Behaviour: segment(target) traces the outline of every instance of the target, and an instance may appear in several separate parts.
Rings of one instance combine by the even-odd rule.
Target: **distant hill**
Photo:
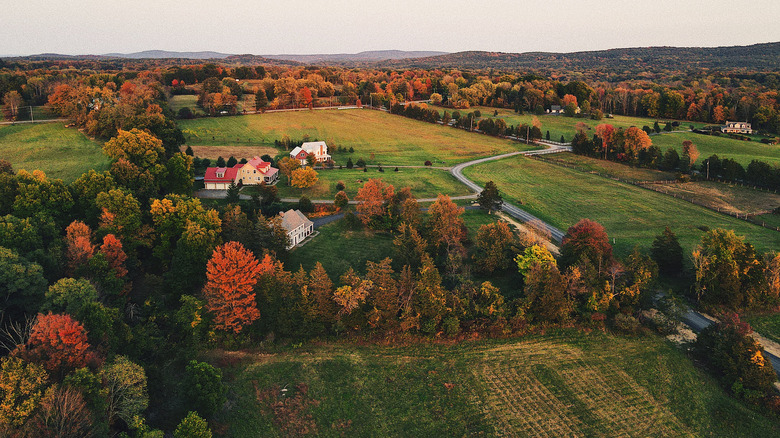
[[[447,54],[447,52],[431,51],[412,51],[390,50],[381,50],[377,51],[365,51],[353,54],[342,53],[340,54],[315,54],[303,55],[297,54],[263,55],[266,58],[282,60],[294,61],[302,63],[337,63],[366,62],[403,59],[413,59],[427,57],[433,57]]]
[[[187,59],[223,59],[232,55],[223,53],[210,51],[188,52],[183,52],[159,50],[150,50],[146,51],[122,54],[124,53],[112,53],[101,55],[105,57],[137,59],[164,59],[168,58]]]
[[[400,68],[466,68],[473,69],[490,68],[511,70],[518,69],[578,70],[583,69],[597,70],[620,69],[635,70],[723,68],[744,68],[752,70],[780,70],[780,42],[742,46],[718,47],[713,48],[663,47],[629,48],[567,53],[528,52],[524,53],[512,53],[473,51],[461,52],[427,57],[382,61],[378,65]]]

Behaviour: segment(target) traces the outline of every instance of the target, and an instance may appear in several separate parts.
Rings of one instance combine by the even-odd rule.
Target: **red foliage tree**
[[[207,264],[207,282],[204,288],[204,294],[207,301],[207,307],[214,315],[215,325],[217,329],[239,333],[245,326],[260,318],[260,313],[256,306],[255,297],[253,290],[261,274],[273,271],[274,267],[273,261],[267,254],[260,264],[252,253],[241,244],[237,242],[229,242],[216,248]]]
[[[68,265],[68,269],[69,273],[73,273],[78,267],[90,259],[94,253],[94,246],[91,242],[92,232],[88,225],[80,221],[76,220],[71,223],[66,229],[66,254]]]
[[[24,359],[42,364],[48,371],[57,372],[84,367],[90,358],[87,334],[83,326],[69,315],[65,314],[39,314],[24,350]]]
[[[103,238],[103,243],[100,248],[100,252],[105,256],[110,266],[114,269],[118,278],[123,278],[128,272],[124,265],[127,258],[120,240],[113,234],[108,234]]]
[[[610,124],[600,124],[596,126],[596,134],[602,141],[602,146],[604,154],[604,158],[607,159],[607,153],[610,147],[614,137],[616,131],[614,127]]]
[[[380,179],[370,179],[359,189],[355,199],[358,203],[356,210],[361,220],[364,224],[368,224],[372,219],[384,215],[385,211],[384,204],[394,196],[394,187],[391,185],[387,185]]]
[[[309,107],[311,108],[313,103],[313,99],[311,91],[308,87],[304,87],[301,92],[301,98],[304,104]]]
[[[561,250],[561,265],[568,266],[575,264],[584,256],[599,267],[606,269],[608,262],[612,257],[612,249],[606,232],[603,226],[597,222],[587,219],[582,219],[576,224],[568,229],[566,234],[562,241]]]

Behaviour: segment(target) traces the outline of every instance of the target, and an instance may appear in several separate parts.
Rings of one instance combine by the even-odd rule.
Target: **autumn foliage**
[[[355,199],[358,203],[356,210],[361,220],[364,224],[368,224],[373,218],[384,215],[384,204],[394,196],[394,187],[385,183],[380,179],[370,179],[359,189]]]
[[[207,301],[207,307],[214,315],[214,322],[217,329],[239,333],[245,326],[260,318],[260,313],[256,306],[254,288],[260,275],[272,271],[274,266],[270,257],[266,255],[262,262],[258,262],[254,255],[241,244],[237,242],[229,242],[216,248],[207,264],[207,282],[204,288],[204,294]]]
[[[66,254],[68,265],[68,271],[72,273],[80,266],[89,260],[93,256],[95,248],[91,241],[92,232],[87,224],[77,220],[71,223],[66,229]]]
[[[561,263],[565,266],[569,266],[578,262],[581,257],[587,257],[593,263],[597,265],[605,265],[612,257],[612,249],[606,231],[602,225],[597,222],[587,219],[582,219],[576,224],[568,229],[566,234],[562,241],[561,252]]]
[[[54,372],[63,370],[80,368],[86,366],[89,358],[89,347],[86,331],[82,325],[68,314],[50,314],[39,314],[24,351],[23,356],[30,361],[42,364],[49,371]]]
[[[121,241],[112,234],[109,234],[104,237],[103,243],[100,248],[100,252],[105,256],[110,266],[115,271],[117,278],[123,278],[128,272],[124,265],[127,258],[122,245]]]

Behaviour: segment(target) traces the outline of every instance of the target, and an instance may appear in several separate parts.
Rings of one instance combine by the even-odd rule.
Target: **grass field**
[[[599,124],[606,123],[611,124],[617,128],[627,128],[633,126],[641,128],[646,125],[652,128],[656,119],[615,115],[613,118],[605,118],[601,120],[592,120],[588,118],[574,118],[561,115],[542,115],[536,117],[542,122],[541,130],[544,137],[550,130],[550,140],[559,141],[562,134],[567,142],[571,141],[576,132],[576,124],[580,122],[584,123],[590,128],[589,137],[594,133],[594,128]],[[482,118],[496,118],[503,119],[507,125],[518,126],[524,124],[530,125],[535,115],[528,113],[520,115],[509,109],[499,109],[487,107],[473,107],[465,110],[458,110],[462,115],[479,109]],[[675,129],[688,130],[690,125],[703,128],[704,123],[680,121],[680,126]],[[442,113],[446,110],[451,114],[453,110],[448,108],[436,107]],[[663,128],[665,120],[657,119]],[[498,116],[492,115],[498,110]]]
[[[103,154],[100,143],[91,140],[74,128],[65,128],[62,123],[47,123],[43,124],[24,124],[0,126],[0,157],[11,162],[15,170],[24,169],[30,171],[37,169],[44,171],[49,178],[60,178],[67,182],[72,181],[91,168],[100,171],[107,169],[108,165],[108,158]]]
[[[658,336],[628,338],[598,333],[587,334],[569,330],[515,340],[468,342],[452,345],[419,345],[403,347],[361,346],[346,344],[317,344],[281,353],[262,354],[215,352],[215,362],[227,366],[230,408],[220,416],[215,429],[230,437],[302,435],[302,430],[316,436],[426,436],[715,436],[720,437],[771,436],[780,432],[779,422],[750,409],[725,394],[710,377],[694,367],[685,355]]]
[[[280,197],[298,197],[305,195],[312,199],[333,199],[337,191],[336,186],[339,181],[345,182],[345,191],[351,200],[355,197],[359,188],[370,179],[381,179],[388,184],[392,184],[397,191],[407,186],[412,189],[412,194],[418,198],[434,198],[441,194],[453,196],[468,195],[472,193],[466,186],[459,182],[448,172],[444,170],[420,168],[399,168],[397,173],[390,167],[381,172],[374,168],[368,168],[367,173],[362,170],[336,169],[318,171],[318,181],[312,188],[300,189],[287,185],[286,177],[282,176],[277,186]]]
[[[754,141],[744,141],[732,139],[724,136],[712,136],[689,133],[675,133],[652,136],[653,144],[665,151],[668,147],[673,147],[682,153],[682,141],[688,140],[692,141],[700,152],[699,163],[713,154],[717,154],[719,158],[730,158],[735,160],[746,167],[754,158],[774,165],[780,165],[780,145],[769,145]]]
[[[604,225],[610,237],[615,239],[615,250],[620,255],[625,255],[636,245],[648,249],[655,238],[668,224],[677,235],[685,251],[689,253],[702,235],[702,228],[725,228],[735,230],[737,234],[743,235],[761,251],[775,250],[780,247],[780,233],[762,228],[665,195],[608,179],[523,157],[513,157],[508,159],[493,161],[465,169],[465,175],[481,185],[492,179],[507,199],[555,226],[564,230],[583,218],[589,218]]]
[[[752,326],[753,330],[765,337],[773,341],[780,343],[780,312],[766,315],[754,315],[743,318]]]
[[[518,143],[400,117],[378,111],[356,110],[327,110],[267,113],[259,115],[183,120],[179,123],[190,145],[234,145],[272,146],[286,134],[293,140],[302,140],[306,134],[309,138],[326,141],[337,164],[345,164],[349,155],[355,161],[362,157],[368,164],[397,165],[422,165],[428,159],[438,166],[446,166],[476,158],[528,148]],[[333,154],[338,146],[355,148],[354,154]]]
[[[644,181],[667,181],[676,179],[675,173],[643,168],[633,167],[623,164],[594,158],[567,152],[550,155],[544,157],[575,166],[584,171],[593,172],[620,178],[629,181],[637,182]]]
[[[731,184],[707,181],[671,184],[656,185],[655,187],[663,189],[666,193],[670,193],[690,199],[694,199],[705,204],[710,207],[733,213],[744,214],[755,214],[761,212],[771,211],[780,206],[780,195],[769,192],[756,190]]]
[[[169,98],[168,101],[169,106],[175,115],[180,109],[185,107],[189,107],[193,114],[198,115],[205,115],[204,111],[197,104],[198,96],[194,95],[174,95]]]

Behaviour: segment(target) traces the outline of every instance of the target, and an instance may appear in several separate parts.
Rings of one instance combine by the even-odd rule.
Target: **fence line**
[[[638,187],[647,190],[673,197],[699,206],[720,214],[726,215],[741,220],[775,231],[780,232],[780,227],[776,227],[768,225],[764,222],[754,218],[754,216],[770,213],[769,211],[765,211],[754,213],[740,213],[732,212],[716,207],[708,205],[698,200],[664,190],[658,186],[664,182],[631,181],[618,177],[583,168],[557,159],[535,155],[528,155],[528,157],[563,167],[569,168],[581,172],[596,175],[600,177],[609,179]],[[677,181],[669,181],[666,183],[680,183]]]

